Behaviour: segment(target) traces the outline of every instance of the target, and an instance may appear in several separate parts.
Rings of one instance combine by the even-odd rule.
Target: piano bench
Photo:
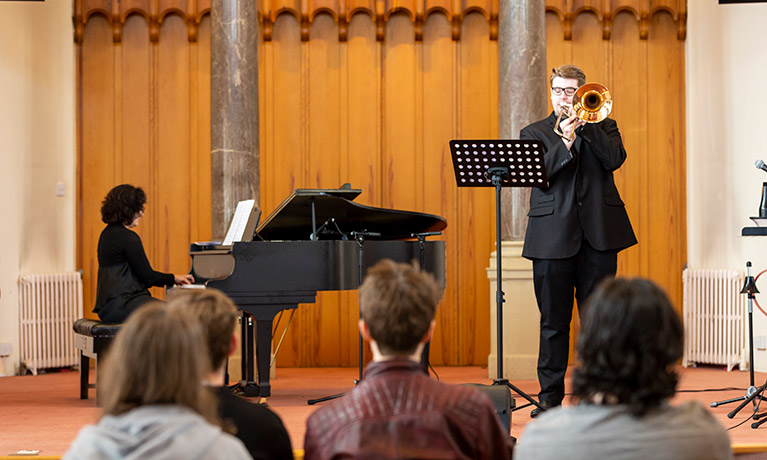
[[[96,384],[89,384],[89,378],[90,358],[95,359],[96,371],[98,370],[98,355],[105,352],[122,325],[123,324],[106,324],[95,320],[82,318],[75,321],[73,327],[75,334],[75,343],[80,355],[79,374],[80,372],[80,399],[88,399],[88,392],[89,388],[95,388]],[[98,403],[98,392],[97,394],[97,405]]]

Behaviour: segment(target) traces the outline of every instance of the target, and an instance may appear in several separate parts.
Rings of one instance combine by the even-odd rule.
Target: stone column
[[[501,0],[499,14],[498,56],[499,66],[499,139],[518,138],[521,128],[546,116],[548,91],[546,62],[545,27],[545,6],[543,1],[537,0],[509,1]],[[523,239],[526,228],[527,219],[526,215],[529,208],[529,188],[508,188],[503,191],[502,203],[503,225],[502,223],[503,240],[514,240]]]
[[[518,138],[520,129],[528,124],[546,116],[548,88],[547,79],[545,33],[545,4],[539,0],[501,0],[499,15],[499,130],[498,137],[502,139]],[[504,379],[531,379],[536,377],[536,367],[538,344],[539,317],[533,287],[532,264],[521,256],[529,206],[529,188],[505,188],[502,192],[502,275],[501,286],[506,298],[503,306],[501,331],[503,341],[502,360]],[[491,352],[488,358],[489,378],[497,378],[497,309],[495,292],[497,283],[496,268],[497,251],[491,255],[488,271],[490,282]]]
[[[212,239],[223,239],[238,201],[254,198],[260,204],[258,64],[258,22],[256,2],[251,0],[212,0],[211,9],[211,181],[212,189]]]

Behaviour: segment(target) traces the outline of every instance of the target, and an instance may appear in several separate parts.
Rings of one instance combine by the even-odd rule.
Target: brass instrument
[[[598,83],[587,83],[578,88],[573,97],[573,102],[572,106],[562,105],[560,108],[560,113],[555,123],[554,132],[566,140],[570,141],[572,139],[560,131],[559,126],[560,121],[564,115],[568,118],[572,116],[571,110],[575,117],[589,123],[596,123],[605,119],[611,111],[613,102],[612,97],[609,91],[605,86]]]

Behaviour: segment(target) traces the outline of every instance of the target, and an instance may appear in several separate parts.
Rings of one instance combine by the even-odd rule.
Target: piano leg
[[[239,385],[244,396],[249,397],[259,396],[263,398],[271,396],[270,373],[272,342],[272,330],[274,318],[280,311],[297,308],[298,304],[258,304],[254,307],[249,304],[244,303],[240,305],[243,316],[242,329],[242,374],[243,378]],[[255,323],[255,360],[254,357],[254,321]],[[257,376],[254,373],[254,368],[257,368]],[[255,314],[248,313],[253,310]]]
[[[250,314],[242,311],[241,334],[241,364],[242,380],[240,381],[239,388],[244,396],[249,397],[259,396],[259,388],[254,379],[254,349],[253,345],[254,341],[253,318]]]
[[[256,320],[256,338],[257,340],[256,351],[258,370],[258,389],[260,397],[269,397],[271,392],[270,377],[271,351],[272,333],[273,320]]]

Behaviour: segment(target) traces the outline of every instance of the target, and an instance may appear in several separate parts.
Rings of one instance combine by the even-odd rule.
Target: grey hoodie
[[[210,424],[197,413],[185,407],[172,405],[155,405],[139,407],[119,416],[106,415],[96,424],[83,427],[63,458],[64,460],[85,459],[196,459],[200,460],[227,459],[252,459],[239,439],[223,432],[219,427]]]

